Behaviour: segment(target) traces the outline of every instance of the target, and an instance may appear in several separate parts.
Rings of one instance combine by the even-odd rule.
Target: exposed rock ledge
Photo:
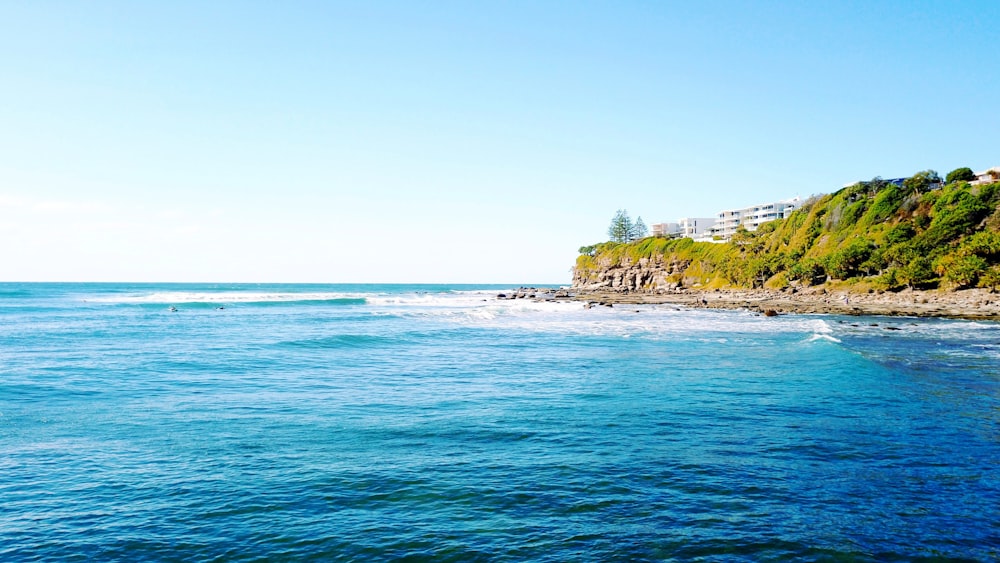
[[[580,301],[586,304],[611,306],[623,304],[672,304],[696,308],[744,309],[770,315],[793,313],[938,317],[984,320],[1000,320],[1000,295],[983,289],[973,289],[958,291],[905,291],[861,294],[819,287],[801,289],[795,292],[760,290],[679,290],[651,293],[628,291],[610,291],[606,289],[534,290],[535,299]]]

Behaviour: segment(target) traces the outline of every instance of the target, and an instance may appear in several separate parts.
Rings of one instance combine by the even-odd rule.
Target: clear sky
[[[686,216],[712,216],[722,208],[835,190],[850,180],[905,176],[930,167],[943,174],[962,165],[979,170],[1000,164],[1000,2],[857,1],[719,2],[221,2],[0,2],[0,281],[419,282],[568,283],[577,247],[607,239],[607,225],[619,207],[650,224]]]

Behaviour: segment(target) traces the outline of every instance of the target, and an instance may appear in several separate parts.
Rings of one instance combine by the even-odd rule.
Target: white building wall
[[[652,235],[655,236],[670,236],[680,233],[680,227],[678,223],[659,223],[651,225]]]
[[[975,173],[977,179],[969,183],[972,185],[977,185],[993,183],[999,181],[1000,181],[1000,167],[994,167],[984,171]]]
[[[678,221],[681,236],[692,238],[702,235],[716,223],[716,218],[683,218]]]
[[[717,216],[716,226],[711,229],[710,234],[722,236],[728,240],[737,230],[741,225],[749,231],[755,231],[761,224],[774,220],[784,218],[800,206],[801,200],[798,196],[791,199],[759,204],[743,208],[721,211]]]

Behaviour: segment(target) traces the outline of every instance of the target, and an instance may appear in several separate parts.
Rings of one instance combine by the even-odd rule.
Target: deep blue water
[[[0,284],[0,561],[60,560],[179,561],[279,560],[594,561],[623,560],[834,560],[839,561],[1000,560],[1000,324],[961,321],[810,316],[759,317],[749,313],[654,306],[583,309],[581,305],[494,301],[498,287],[455,286]]]

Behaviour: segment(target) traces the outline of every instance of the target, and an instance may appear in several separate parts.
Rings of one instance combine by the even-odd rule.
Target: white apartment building
[[[716,224],[716,218],[683,218],[679,220],[680,235],[683,237],[695,238],[706,233],[711,228]]]
[[[972,185],[977,185],[993,183],[1000,181],[1000,166],[988,169],[984,171],[975,173],[977,179],[969,183]]]
[[[759,204],[743,208],[722,211],[718,214],[715,224],[707,234],[714,236],[720,236],[727,240],[736,232],[739,226],[743,226],[747,231],[755,231],[762,224],[766,222],[787,217],[790,213],[801,205],[801,200],[798,196],[791,199]]]
[[[652,225],[652,232],[653,236],[672,236],[694,238],[704,234],[715,224],[716,218],[681,218],[675,223],[661,223]]]
[[[680,231],[680,227],[678,223],[660,223],[656,224],[651,224],[652,236],[672,236],[678,234]]]

